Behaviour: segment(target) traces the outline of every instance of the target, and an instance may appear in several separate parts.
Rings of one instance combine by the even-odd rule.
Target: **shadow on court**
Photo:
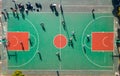
[[[16,17],[19,21],[19,13],[17,11],[16,16]]]
[[[81,46],[83,47],[83,50],[86,55],[86,49],[85,45]]]
[[[64,15],[64,13],[62,5],[60,5],[60,9],[63,21],[61,22],[64,30],[65,30],[66,33],[69,40],[69,35],[66,23]]]
[[[59,71],[56,71],[57,76],[60,76]]]
[[[41,23],[40,26],[41,26],[43,31],[46,32],[45,26],[44,23]]]
[[[6,42],[5,44],[4,42],[4,48],[6,48],[7,55],[9,60],[12,58],[10,57],[14,57],[17,64],[18,60],[18,55],[16,50],[14,53],[15,54],[10,54],[8,50],[8,46],[11,46],[10,45],[9,41],[7,46]]]
[[[56,56],[57,56],[59,61],[61,61],[61,59],[60,52],[56,52]]]
[[[23,13],[21,13],[23,19],[25,20],[25,14]]]
[[[39,58],[42,62],[42,59],[43,61],[41,53],[38,51],[37,53],[39,57]]]
[[[95,10],[96,9],[92,9],[92,16],[94,20],[95,18],[95,12],[94,14]]]
[[[67,28],[65,20],[64,13],[62,6],[61,4],[60,6],[61,13],[63,20],[62,22],[63,28],[66,32],[67,30]]]
[[[32,41],[29,37],[28,41],[29,39],[30,46],[34,46],[33,45]]]
[[[25,49],[23,43],[24,42],[20,42],[21,47],[24,52]]]
[[[74,50],[74,47],[73,38],[70,38],[68,42],[68,46],[73,48]]]
[[[13,56],[17,64],[18,60],[17,52],[14,52],[14,54],[10,54],[7,49],[8,60],[9,59],[10,60]]]

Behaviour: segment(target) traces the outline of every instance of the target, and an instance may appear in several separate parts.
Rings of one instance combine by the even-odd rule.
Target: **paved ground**
[[[63,6],[64,13],[65,12],[86,12],[87,11],[88,12],[92,10],[90,9],[94,9],[93,8],[97,10],[95,11],[106,12],[111,12],[112,10],[112,4],[111,0],[90,0],[92,1],[86,0],[73,0],[75,1],[71,0],[16,0],[16,3],[21,3],[26,4],[24,3],[30,2],[34,5],[32,6],[36,6],[33,4],[36,2],[40,2],[42,4],[43,8],[42,12],[48,12],[52,11],[49,9],[49,5],[52,3],[56,3],[57,5],[62,4]],[[9,0],[3,0],[3,8],[10,9],[10,7],[13,7],[13,3]]]

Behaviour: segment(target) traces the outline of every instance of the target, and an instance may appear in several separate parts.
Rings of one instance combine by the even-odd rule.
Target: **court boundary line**
[[[50,14],[48,13],[52,14],[53,14],[53,13],[49,11],[50,12],[29,12],[28,17],[30,13],[31,14],[48,14],[46,13]],[[70,12],[64,12],[65,14],[68,13],[78,13],[76,14],[85,13],[93,13],[91,11],[81,12],[82,11],[78,12],[74,12],[72,11]],[[108,11],[105,12],[105,11],[100,12],[96,11],[94,12],[98,14],[101,13],[106,14],[110,13],[108,14],[113,14]],[[13,12],[8,12],[11,16],[12,14],[11,13]],[[114,17],[113,15],[112,17]],[[60,14],[60,11],[59,12]],[[19,13],[20,15],[20,12]],[[25,15],[26,15],[26,14],[25,13]]]
[[[113,70],[90,70],[92,69],[86,70],[63,70],[57,69],[55,70],[33,70],[36,71],[43,71],[45,72],[49,71],[47,72],[59,71],[79,71],[77,72],[82,71],[99,71],[97,72],[105,71],[109,71],[107,72],[112,71],[113,73]],[[32,70],[27,70],[23,69],[25,70],[21,69],[19,70],[26,71],[34,71]],[[10,71],[15,71],[12,69],[10,69]]]
[[[73,11],[69,12],[63,12],[66,13],[79,13],[77,14],[84,13],[93,13],[91,11],[81,12],[82,11],[78,12],[74,12]],[[52,12],[29,12],[32,13],[39,14],[37,13],[41,14],[42,13],[42,14],[47,13],[54,14]],[[104,13],[108,14],[106,13],[113,14],[108,11],[105,12],[105,11],[100,12],[96,11],[94,12],[97,13]],[[60,11],[59,12],[60,14]],[[114,16],[113,15],[113,17],[114,17]]]
[[[100,4],[96,5],[89,5],[85,4],[83,5],[79,4],[81,5],[77,4],[72,4],[74,5],[68,4],[63,4],[63,7],[75,7],[73,6],[78,7],[89,7],[87,8],[92,7],[112,7],[112,5],[98,5]]]
[[[26,63],[25,65],[29,63],[30,62]],[[34,57],[31,59],[32,60]],[[79,11],[78,13],[80,13]],[[82,11],[81,13],[83,13]],[[87,13],[89,13],[88,11]],[[32,23],[31,21],[30,23]],[[8,67],[10,67],[9,65]],[[98,71],[100,71],[99,69]],[[73,13],[74,13],[74,12],[73,11]],[[113,17],[113,16],[112,15],[112,17]],[[38,40],[39,40],[39,39],[38,38]],[[38,42],[38,44],[39,44],[39,43]],[[35,53],[35,55],[36,55],[36,54]],[[70,71],[71,71],[71,70],[70,69]],[[75,71],[76,71],[76,70],[75,69]],[[78,69],[78,71],[79,71],[79,70]],[[90,69],[90,71],[91,71],[91,70]]]

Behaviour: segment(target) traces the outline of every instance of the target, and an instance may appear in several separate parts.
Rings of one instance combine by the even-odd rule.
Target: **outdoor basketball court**
[[[7,6],[3,5],[8,9],[9,15],[8,23],[7,28],[7,37],[8,43],[7,47],[8,63],[8,70],[23,70],[46,71],[113,71],[114,67],[114,63],[112,57],[114,49],[114,18],[110,12],[99,12],[102,10],[96,9],[100,6],[101,9],[101,5],[105,5],[105,7],[111,3],[109,2],[104,2],[104,0],[102,0],[105,4],[98,2],[98,6],[95,8],[95,18],[94,20],[91,11],[94,4],[97,0],[94,0],[95,2],[90,2],[90,8],[86,6],[89,2],[87,4],[86,1],[88,0],[83,0],[81,3],[81,0],[78,4],[77,1],[72,2],[72,1],[69,2],[65,0],[63,1],[49,1],[51,0],[45,1],[44,0],[40,2],[45,6],[47,7],[43,7],[43,10],[39,12],[29,12],[29,15],[25,14],[25,18],[23,19],[21,14],[19,12],[19,18],[14,17],[12,12],[9,10],[9,6],[14,7],[13,2],[7,3],[4,0],[3,3],[8,5],[8,6]],[[58,16],[57,16],[50,10],[49,6],[50,2],[52,3],[56,3],[57,5]],[[61,11],[59,7],[59,3],[63,4],[63,14],[61,14]],[[17,0],[17,4],[18,3],[22,2],[24,5],[27,1],[28,0],[25,1],[21,0]],[[34,0],[31,0],[31,3],[34,3]],[[85,10],[82,8],[85,7]]]

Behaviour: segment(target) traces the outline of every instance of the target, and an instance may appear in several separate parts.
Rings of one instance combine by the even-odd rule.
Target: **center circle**
[[[53,41],[53,45],[54,44],[56,48],[64,48],[65,47],[67,43],[67,39],[64,35],[60,34],[59,34],[55,36]]]

